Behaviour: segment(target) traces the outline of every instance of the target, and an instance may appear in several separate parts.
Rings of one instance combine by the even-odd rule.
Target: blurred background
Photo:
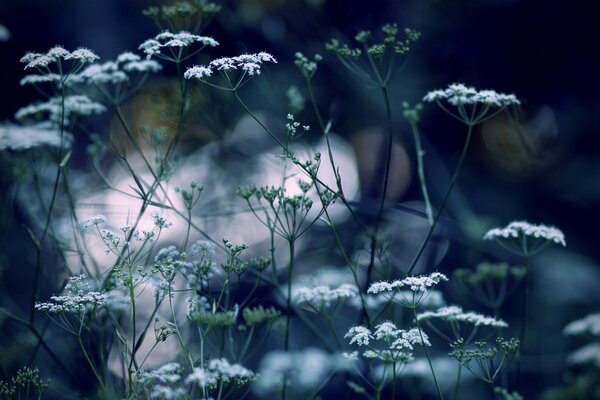
[[[353,197],[358,212],[368,215],[377,200],[380,165],[377,150],[385,131],[385,108],[379,92],[351,75],[323,45],[333,37],[349,42],[360,29],[376,30],[388,21],[422,32],[403,70],[393,79],[390,90],[396,139],[386,222],[390,253],[398,260],[409,259],[417,244],[409,229],[423,229],[425,222],[406,210],[422,209],[411,130],[402,116],[402,100],[415,104],[429,91],[456,82],[518,95],[523,105],[478,127],[467,160],[447,209],[445,222],[430,266],[450,275],[454,269],[473,265],[483,260],[520,262],[489,244],[482,245],[478,238],[489,228],[520,219],[557,226],[565,233],[568,248],[551,250],[532,260],[531,347],[522,367],[528,384],[522,393],[526,398],[541,398],[543,391],[574,378],[564,359],[577,344],[561,336],[565,324],[598,309],[600,302],[600,248],[596,243],[600,213],[599,78],[600,62],[594,56],[598,34],[595,14],[577,2],[529,0],[411,0],[405,1],[250,0],[220,2],[224,8],[204,33],[217,39],[222,45],[203,53],[195,61],[201,65],[216,57],[263,51],[273,54],[279,63],[263,68],[263,76],[250,82],[242,91],[247,102],[273,127],[282,127],[288,110],[286,92],[294,84],[306,96],[305,82],[293,63],[295,51],[325,56],[313,81],[320,110],[331,122],[348,169],[341,173],[356,191]],[[0,21],[11,33],[9,40],[0,43],[0,123],[13,120],[15,111],[39,98],[32,88],[18,86],[25,73],[19,60],[27,51],[44,52],[58,43],[66,48],[88,47],[107,61],[158,33],[152,22],[140,14],[144,8],[165,3],[136,0],[107,0],[88,2],[73,0],[0,1]],[[254,183],[246,174],[239,181],[228,183],[250,161],[254,172],[265,158],[250,156],[270,153],[270,143],[245,116],[240,107],[225,95],[201,90],[193,100],[201,112],[190,116],[179,156],[188,170],[198,169],[196,153],[205,150],[211,154],[209,166],[195,174],[225,185],[213,200],[215,205],[239,184]],[[3,158],[0,180],[0,306],[27,309],[30,293],[21,287],[33,276],[33,250],[25,229],[30,215],[10,164]],[[464,140],[465,128],[434,106],[425,106],[421,127],[427,175],[434,207],[441,199]],[[168,65],[160,76],[150,82],[150,88],[126,104],[131,120],[169,127],[169,115],[153,113],[148,104],[160,107],[173,103],[177,84]],[[3,379],[26,360],[31,338],[16,324],[0,317],[0,365]],[[316,119],[308,104],[296,119],[314,130],[303,140],[318,148],[320,137]],[[84,149],[90,139],[79,137],[71,165],[83,171],[89,167]],[[93,122],[90,128],[105,136],[115,125],[110,112]],[[469,305],[458,293],[449,293],[447,301]],[[328,232],[321,226],[307,242],[314,243]],[[314,251],[311,260],[324,265],[323,255]],[[352,223],[340,220],[351,238]],[[506,310],[517,318],[517,303]],[[44,290],[50,294],[57,290],[50,285]]]

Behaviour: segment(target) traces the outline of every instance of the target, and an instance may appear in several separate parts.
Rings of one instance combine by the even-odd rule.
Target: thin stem
[[[473,125],[468,125],[467,137],[466,137],[460,157],[448,187],[440,205],[435,215],[433,222],[430,226],[427,234],[405,275],[409,276],[412,273],[424,251],[433,233],[446,204],[450,194],[456,182],[467,152],[472,136]]]
[[[519,337],[519,345],[516,358],[516,362],[517,364],[516,369],[515,388],[518,388],[519,383],[520,379],[521,369],[521,363],[522,351],[524,347],[524,343],[526,331],[527,319],[527,315],[528,301],[530,289],[530,276],[529,259],[529,255],[526,251],[524,257],[525,270],[526,270],[524,299],[523,304],[521,319],[521,325]]]
[[[443,400],[443,396],[436,377],[435,373],[429,353],[425,344],[423,333],[420,324],[419,320],[417,317],[416,309],[414,306],[412,309],[421,341],[432,375],[438,394],[440,400]]]
[[[453,400],[457,400],[460,386],[461,376],[462,369],[462,365],[463,364],[459,363],[457,374],[454,391],[453,396]]]
[[[430,201],[427,187],[425,178],[423,156],[424,158],[425,153],[422,149],[422,146],[420,138],[420,133],[416,124],[417,123],[410,123],[413,134],[415,144],[415,148],[417,157],[417,163],[418,175],[420,183],[422,193],[425,204],[427,217],[430,225],[433,225],[434,220],[432,206]]]
[[[77,335],[78,342],[83,353],[88,363],[103,390],[105,390],[105,387],[102,379],[95,367],[85,348],[80,334]]]

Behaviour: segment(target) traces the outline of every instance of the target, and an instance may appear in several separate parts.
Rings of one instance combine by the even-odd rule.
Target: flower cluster
[[[473,87],[468,87],[461,83],[454,83],[449,85],[446,89],[440,90],[441,89],[430,91],[424,96],[423,101],[428,102],[438,102],[444,100],[454,106],[481,104],[489,106],[504,107],[511,105],[517,105],[521,103],[514,94],[510,94],[498,93],[493,90],[477,90]]]
[[[197,79],[202,80],[213,75],[214,70],[221,72],[231,89],[240,87],[243,83],[247,81],[246,77],[250,77],[261,74],[261,67],[264,62],[277,62],[271,54],[263,52],[253,54],[243,54],[239,56],[231,57],[224,57],[213,60],[207,66],[194,66],[188,69],[184,74],[184,79]],[[235,81],[230,78],[228,73],[236,70],[241,72],[241,76]]]
[[[488,231],[484,236],[484,240],[493,240],[500,239],[519,238],[523,236],[529,236],[538,239],[545,239],[566,247],[566,244],[563,232],[559,229],[551,226],[530,224],[526,221],[513,221],[503,228],[494,228]]]
[[[412,353],[416,344],[424,346],[431,346],[428,336],[417,328],[412,328],[408,330],[399,329],[392,321],[385,321],[375,326],[374,332],[363,326],[355,326],[349,329],[344,337],[350,339],[350,344],[356,344],[359,346],[367,346],[370,348],[363,352],[363,356],[368,359],[377,359],[387,363],[407,363],[414,359]],[[382,348],[376,347],[370,344],[372,339],[381,341],[385,343]]]
[[[320,349],[314,348],[306,348],[298,352],[273,351],[267,354],[261,361],[258,373],[258,379],[255,383],[254,390],[263,396],[271,394],[270,398],[275,398],[274,394],[281,391],[284,384],[291,391],[297,394],[312,391],[329,378],[336,371],[349,369],[353,365],[351,361],[340,354],[330,354]]]
[[[66,124],[72,123],[71,116],[88,116],[100,114],[106,111],[106,107],[99,103],[92,101],[89,97],[82,95],[72,95],[64,97],[54,97],[45,102],[29,105],[18,110],[14,117],[19,121],[32,120],[47,120],[59,124],[63,117]]]
[[[84,275],[70,277],[68,282],[64,290],[64,294],[60,296],[51,296],[51,302],[41,303],[35,303],[36,310],[54,313],[78,313],[84,311],[92,311],[104,305],[107,300],[107,295],[96,290],[93,283]]]
[[[10,31],[4,25],[0,24],[0,42],[7,41],[10,39],[11,35]]]
[[[508,325],[505,321],[473,312],[464,312],[462,308],[458,306],[448,306],[446,307],[442,307],[435,311],[429,311],[418,314],[416,319],[419,321],[435,318],[439,318],[445,321],[452,322],[463,322],[475,325],[476,326],[487,326],[497,328],[506,328]]]
[[[211,37],[195,35],[186,31],[182,31],[177,33],[173,33],[169,31],[165,31],[156,35],[154,39],[148,39],[139,46],[139,49],[143,51],[149,60],[153,56],[157,56],[170,60],[171,58],[162,54],[161,52],[164,48],[179,49],[190,46],[194,43],[200,43],[203,47],[208,46],[215,47],[219,45],[217,41]]]
[[[78,62],[82,64],[96,61],[99,57],[89,49],[83,48],[79,48],[72,52],[70,52],[60,46],[55,46],[46,53],[40,53],[28,52],[22,57],[20,61],[25,64],[25,69],[36,68],[46,71],[44,70],[51,64],[60,62],[61,60]]]
[[[62,146],[63,148],[70,147],[72,140],[72,135],[69,133],[64,133],[61,141],[61,132],[51,123],[47,121],[39,123],[24,125],[19,125],[10,123],[0,124],[0,150],[6,149],[19,151],[46,146],[58,148]]]
[[[448,281],[448,278],[443,273],[435,272],[429,275],[415,276],[407,277],[401,280],[396,280],[392,282],[382,281],[374,283],[370,286],[367,292],[369,293],[376,294],[382,292],[389,291],[406,286],[409,286],[411,291],[416,292],[427,292],[428,290],[442,281]]]
[[[292,301],[297,304],[306,303],[319,310],[325,308],[327,308],[338,302],[354,297],[358,294],[358,290],[355,285],[349,284],[343,284],[334,289],[324,285],[315,286],[311,288],[307,287],[294,288],[292,295]]]
[[[163,67],[157,62],[153,60],[141,60],[140,56],[130,52],[124,52],[118,56],[115,61],[111,61],[101,64],[92,64],[82,71],[76,78],[76,80],[87,84],[99,85],[110,84],[117,84],[125,82],[129,80],[128,74],[133,73],[159,72]]]
[[[593,336],[600,337],[600,313],[594,313],[588,315],[582,319],[576,320],[570,323],[564,328],[563,333],[568,336],[581,335],[588,334]]]

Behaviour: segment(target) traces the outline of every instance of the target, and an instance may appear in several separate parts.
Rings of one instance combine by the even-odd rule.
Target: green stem
[[[77,335],[78,342],[83,353],[88,363],[103,390],[105,390],[105,387],[102,379],[95,367],[85,348],[80,334]]]
[[[460,385],[461,377],[462,365],[463,364],[459,363],[455,385],[453,396],[453,400],[457,400],[458,398],[459,389]]]
[[[408,276],[412,273],[424,251],[428,243],[431,238],[436,226],[447,202],[450,194],[457,180],[460,171],[466,156],[472,135],[473,125],[468,125],[467,137],[466,138],[456,167],[451,179],[448,187],[440,205],[435,215],[433,222],[430,226],[426,236],[412,262],[406,274]]]
[[[417,317],[416,308],[412,308],[417,327],[420,337],[423,348],[429,365],[439,398],[441,400],[443,400],[443,396],[436,377],[435,373],[429,353],[425,344],[423,333],[421,328],[420,323]]]
[[[292,237],[288,242],[289,246],[290,260],[288,272],[287,293],[287,311],[285,333],[284,350],[287,352],[289,349],[289,339],[291,314],[292,306],[291,302],[292,294],[292,282],[295,253],[295,243]]]
[[[416,123],[410,123],[413,134],[415,144],[415,148],[417,157],[417,163],[418,175],[420,183],[422,193],[425,204],[427,217],[430,225],[432,225],[434,220],[433,216],[433,212],[429,196],[425,178],[424,165],[423,159],[425,152],[423,151],[419,132]]]
[[[516,362],[517,364],[516,369],[515,388],[519,388],[518,387],[520,381],[521,369],[521,363],[522,351],[524,347],[525,335],[526,334],[527,316],[528,303],[530,288],[530,279],[529,256],[527,252],[526,252],[524,257],[524,261],[526,273],[525,282],[525,288],[523,305],[521,319],[521,325],[519,337],[519,345],[516,357]]]

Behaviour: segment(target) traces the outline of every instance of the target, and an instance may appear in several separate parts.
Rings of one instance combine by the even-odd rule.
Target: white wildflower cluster
[[[22,125],[7,123],[0,124],[0,150],[6,149],[20,151],[43,147],[52,147],[59,148],[61,145],[61,136],[60,131],[56,128],[55,124],[46,121],[41,123]],[[73,139],[71,133],[63,132],[62,147],[66,148],[70,147]]]
[[[173,383],[177,382],[181,379],[182,369],[179,363],[175,362],[171,362],[164,365],[156,369],[148,371],[144,371],[139,373],[137,378],[139,383],[144,384],[151,381],[165,383]]]
[[[5,42],[9,40],[11,36],[11,34],[7,27],[1,24],[0,25],[0,42]]]
[[[65,287],[63,295],[50,297],[51,302],[35,303],[35,309],[39,311],[44,311],[52,313],[77,313],[95,310],[105,304],[107,300],[107,295],[98,291],[95,284],[84,275],[70,277]]]
[[[352,326],[349,330],[344,336],[344,338],[350,338],[350,345],[356,344],[359,346],[365,346],[369,345],[370,341],[373,337],[372,332],[367,328],[363,326]]]
[[[563,331],[564,334],[569,336],[582,335],[591,335],[596,337],[600,337],[600,313],[592,313],[581,319],[573,321],[566,326]]]
[[[140,56],[130,52],[124,52],[118,56],[115,61],[111,61],[101,64],[92,64],[85,69],[77,76],[75,80],[82,83],[97,85],[113,84],[114,85],[123,83],[130,80],[129,74],[139,73],[140,74],[151,72],[159,72],[163,67],[157,62],[153,60],[141,60]]]
[[[395,350],[403,350],[401,349],[413,350],[415,344],[431,346],[427,336],[416,328],[408,330],[398,329],[394,323],[390,321],[386,321],[377,325],[374,332],[363,326],[353,326],[344,337],[350,339],[350,344],[369,345],[371,339],[384,340],[390,344],[388,349]]]
[[[181,31],[178,33],[173,33],[169,31],[160,32],[154,39],[148,39],[139,46],[139,49],[143,51],[149,60],[153,56],[168,58],[161,54],[163,48],[179,49],[190,46],[194,43],[198,43],[202,45],[202,47],[207,46],[215,47],[219,45],[219,43],[211,37],[194,35],[186,31]]]
[[[462,322],[472,324],[476,326],[487,326],[497,328],[504,328],[509,326],[505,321],[473,312],[464,312],[460,306],[452,306],[442,307],[435,311],[429,311],[418,314],[416,319],[419,321],[427,320],[437,318],[450,322]]]
[[[595,343],[590,343],[576,350],[569,355],[567,359],[568,363],[572,365],[592,365],[596,367],[596,368],[600,368],[600,343],[594,342]]]
[[[106,222],[107,221],[107,217],[105,215],[99,214],[88,219],[83,225],[84,228],[88,228],[93,226],[97,226]]]
[[[40,53],[28,52],[22,57],[20,61],[25,64],[25,69],[36,68],[40,69],[46,72],[47,67],[51,64],[60,62],[61,60],[77,62],[81,64],[93,62],[99,58],[95,53],[88,49],[84,48],[79,48],[72,52],[70,52],[60,46],[55,46],[46,53]]]
[[[344,337],[350,339],[350,344],[356,344],[359,346],[367,346],[370,348],[363,352],[363,357],[370,359],[377,359],[386,363],[407,363],[413,360],[413,355],[414,345],[431,346],[428,336],[417,328],[412,328],[408,330],[399,329],[392,321],[385,321],[375,326],[373,333],[370,329],[363,326],[353,326]],[[382,341],[384,346],[376,346],[369,343],[372,339]]]
[[[468,87],[461,83],[454,83],[449,85],[446,89],[440,90],[441,89],[430,91],[424,96],[423,101],[428,102],[438,102],[444,100],[454,106],[481,104],[488,106],[505,107],[511,105],[517,105],[521,103],[514,94],[509,94],[499,93],[493,90],[477,90],[473,87]]]
[[[401,291],[389,292],[385,292],[374,294],[368,294],[363,296],[366,308],[372,310],[376,310],[391,301],[403,304],[411,304],[415,293],[410,291],[400,290]],[[424,295],[414,299],[414,300],[418,301],[419,306],[423,308],[438,308],[443,306],[446,304],[441,291],[435,290],[429,290]],[[362,300],[357,296],[349,300],[349,304],[356,309],[362,309]]]
[[[200,387],[210,389],[214,388],[220,382],[224,384],[234,383],[237,386],[243,385],[254,380],[256,376],[252,371],[239,364],[231,364],[224,358],[213,359],[208,362],[206,367],[196,367],[185,379],[185,384],[195,384]]]
[[[443,273],[435,272],[429,275],[413,276],[407,277],[401,280],[396,280],[392,282],[382,281],[374,283],[368,289],[367,293],[376,294],[381,292],[392,291],[395,289],[407,286],[414,292],[427,292],[428,290],[442,281],[448,281],[448,278]]]
[[[335,371],[346,370],[352,367],[354,362],[340,354],[329,354],[318,348],[307,348],[297,352],[274,351],[267,354],[261,361],[258,373],[258,378],[253,387],[257,394],[266,398],[274,398],[281,393],[281,389],[285,383],[287,387],[288,393],[293,393],[295,398],[303,394],[308,394],[325,382]],[[272,397],[266,397],[269,393]]]
[[[488,231],[484,236],[484,240],[511,239],[518,239],[524,236],[531,237],[537,239],[544,239],[566,247],[565,238],[563,232],[559,229],[551,226],[530,224],[528,221],[513,221],[503,228],[494,228]]]
[[[214,70],[216,70],[226,74],[231,71],[236,70],[242,71],[244,75],[254,76],[255,75],[260,75],[261,71],[260,69],[263,62],[277,62],[271,54],[263,52],[252,54],[244,54],[234,57],[225,57],[213,60],[206,66],[194,66],[188,69],[184,74],[184,78],[189,79],[201,79],[212,76]]]
[[[56,124],[60,123],[64,113],[65,124],[71,124],[71,116],[88,116],[100,114],[106,111],[106,107],[99,103],[92,101],[89,97],[82,95],[71,95],[64,98],[64,111],[63,108],[63,99],[60,97],[54,97],[45,102],[29,105],[18,110],[14,117],[18,120],[22,121],[30,119],[35,120],[48,120]]]
[[[357,296],[358,290],[354,284],[343,284],[338,287],[333,289],[327,286],[323,285],[312,287],[306,287],[294,288],[292,294],[292,301],[296,304],[301,304],[306,303],[317,309],[328,308],[337,303],[353,297]]]

